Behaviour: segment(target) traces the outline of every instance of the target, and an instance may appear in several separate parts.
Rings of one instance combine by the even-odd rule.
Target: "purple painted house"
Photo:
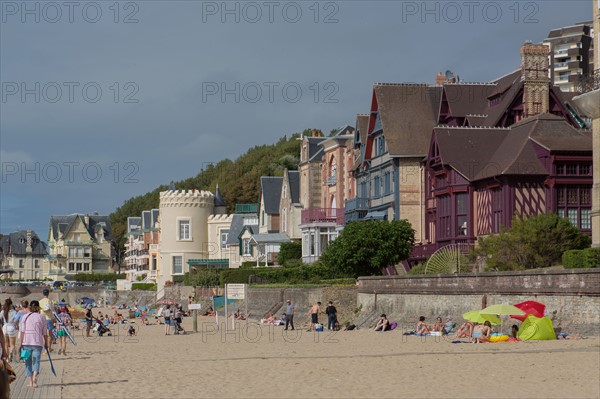
[[[575,128],[561,117],[546,113],[526,118],[508,128],[436,127],[433,132],[430,150],[426,163],[426,238],[438,248],[451,243],[473,243],[477,237],[499,232],[502,226],[510,226],[513,215],[528,216],[549,212],[554,212],[569,219],[572,224],[587,234],[591,232],[592,144],[591,131]]]

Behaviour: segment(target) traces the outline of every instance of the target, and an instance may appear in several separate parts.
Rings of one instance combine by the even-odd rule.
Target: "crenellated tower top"
[[[214,194],[209,191],[200,190],[194,189],[196,190],[171,190],[160,192],[160,207],[208,207],[212,208],[214,205]]]

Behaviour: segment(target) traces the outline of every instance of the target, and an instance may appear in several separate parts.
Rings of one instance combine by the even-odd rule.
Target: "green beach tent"
[[[516,336],[524,341],[533,340],[556,340],[556,335],[550,319],[546,317],[538,318],[532,315],[530,315],[524,320]]]

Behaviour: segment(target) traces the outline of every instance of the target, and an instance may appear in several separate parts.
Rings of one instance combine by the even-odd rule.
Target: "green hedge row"
[[[156,284],[150,283],[133,283],[131,289],[134,290],[154,291],[156,291],[157,287]]]
[[[109,273],[95,273],[97,274],[89,273],[81,274],[76,274],[74,277],[74,281],[83,282],[108,282],[112,281],[113,282],[119,279],[125,279],[125,274]]]
[[[264,283],[273,284],[285,283],[290,284],[304,283],[315,284],[327,279],[339,279],[347,276],[341,276],[334,271],[321,264],[314,264],[312,265],[304,265],[299,267],[289,268],[266,268],[244,269],[237,269],[225,270],[221,272],[220,281],[221,285],[225,284],[240,283],[248,283],[250,276],[254,275],[261,278]]]
[[[335,279],[324,279],[320,281],[321,283],[329,285],[348,286],[352,286],[356,285],[356,279],[354,278],[339,278]]]
[[[600,267],[600,248],[587,248],[582,250],[573,250],[565,251],[562,256],[562,263],[565,268],[595,268]]]

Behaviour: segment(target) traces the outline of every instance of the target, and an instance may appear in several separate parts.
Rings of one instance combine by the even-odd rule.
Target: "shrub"
[[[479,256],[485,257],[488,269],[499,270],[497,271],[532,269],[551,266],[560,263],[562,255],[565,251],[575,249],[583,249],[589,247],[590,241],[589,237],[570,224],[568,220],[553,213],[548,213],[526,218],[514,217],[510,229],[504,229],[498,234],[479,239],[479,247],[476,251]]]
[[[583,264],[583,250],[568,250],[563,253],[562,258],[562,263],[565,268],[581,268]]]
[[[244,283],[248,283],[250,276],[255,275],[262,278],[266,283],[275,284],[285,283],[286,284],[297,284],[301,283],[316,284],[320,283],[324,279],[331,279],[347,277],[350,276],[338,273],[325,265],[318,263],[308,265],[303,265],[298,267],[288,268],[265,268],[243,269],[234,269],[221,271],[220,284]]]
[[[304,264],[301,259],[288,259],[290,260],[286,260],[285,263],[282,263],[282,266],[287,268],[291,268],[303,266]]]
[[[118,279],[125,279],[125,274],[109,273],[95,273],[97,274],[90,273],[82,274],[77,274],[74,276],[74,280],[80,282],[106,282],[115,281]]]
[[[425,274],[426,263],[419,263],[410,269],[407,273],[409,275],[421,275]]]
[[[156,284],[150,283],[133,283],[131,289],[134,290],[154,291],[158,288],[157,287]]]
[[[220,283],[219,277],[220,275],[220,270],[216,269],[200,269],[198,270],[194,270],[189,272],[184,275],[184,284],[187,286],[212,287],[218,286]]]
[[[336,279],[327,279],[321,280],[321,283],[329,285],[340,286],[352,286],[356,285],[356,279],[354,278],[340,278]]]
[[[278,264],[283,265],[290,261],[300,261],[302,257],[302,246],[301,242],[293,241],[288,243],[282,243],[280,246],[280,250],[278,256]]]
[[[583,267],[588,268],[596,268],[600,267],[600,248],[588,248],[583,250],[583,254],[582,258]]]

